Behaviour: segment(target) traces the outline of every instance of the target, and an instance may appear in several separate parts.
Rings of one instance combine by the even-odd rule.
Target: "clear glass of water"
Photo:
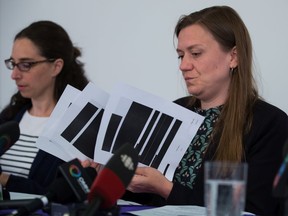
[[[245,163],[237,163],[210,161],[212,162],[205,162],[204,168],[205,176],[205,203],[207,214],[207,216],[241,216],[243,211],[245,207],[246,185],[247,179],[248,165]]]

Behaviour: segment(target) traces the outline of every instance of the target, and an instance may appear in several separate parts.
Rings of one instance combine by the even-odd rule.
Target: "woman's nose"
[[[192,63],[189,59],[184,56],[181,60],[179,67],[180,70],[183,71],[187,71],[192,69],[193,68],[193,64]]]
[[[14,69],[12,71],[11,75],[11,79],[15,80],[20,78],[22,76],[22,72],[16,67],[14,67]]]

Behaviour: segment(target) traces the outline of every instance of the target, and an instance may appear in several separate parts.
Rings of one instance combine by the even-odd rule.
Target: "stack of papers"
[[[110,94],[97,87],[94,83],[89,83],[82,92],[68,85],[62,95],[53,111],[45,128],[36,143],[37,147],[67,162],[76,158],[83,160],[90,159],[101,164],[105,164],[122,144],[129,142],[139,153],[139,166],[150,166],[156,168],[165,175],[167,179],[172,180],[174,172],[190,143],[204,119],[204,117],[172,102],[164,99],[152,94],[122,83],[116,85]]]

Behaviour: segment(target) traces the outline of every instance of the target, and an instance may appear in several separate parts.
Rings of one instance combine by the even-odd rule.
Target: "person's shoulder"
[[[266,101],[259,99],[255,102],[254,109],[254,114],[259,114],[263,115],[276,116],[288,117],[286,113],[282,110],[276,106]]]
[[[182,106],[187,107],[191,98],[191,96],[184,96],[186,97],[182,97],[175,100],[173,102],[177,104]]]
[[[286,131],[288,130],[288,115],[284,111],[272,104],[263,100],[258,99],[255,103],[253,109],[253,117],[254,125],[257,127],[272,127],[270,126],[281,128]]]

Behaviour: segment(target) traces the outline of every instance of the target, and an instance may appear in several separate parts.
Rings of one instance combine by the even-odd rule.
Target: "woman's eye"
[[[28,62],[22,62],[21,65],[21,67],[26,68],[30,68],[31,64]]]
[[[22,65],[27,67],[31,64],[30,63],[26,62],[24,62],[20,64],[22,64]]]
[[[191,55],[195,57],[197,57],[202,53],[198,52],[192,52]]]

